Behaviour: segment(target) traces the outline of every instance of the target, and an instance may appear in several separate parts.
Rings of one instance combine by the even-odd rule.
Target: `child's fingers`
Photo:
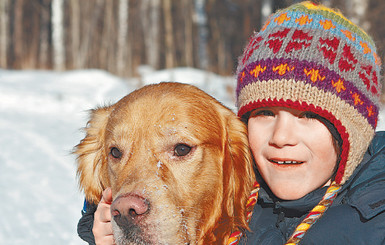
[[[107,204],[111,204],[112,202],[112,192],[110,187],[108,188],[107,188],[103,191],[102,198],[100,202],[106,203]]]
[[[112,189],[108,188],[102,192],[103,194],[94,215],[94,222],[92,231],[94,235],[96,245],[110,245],[115,244],[113,236],[110,207],[112,202],[112,195],[111,190]]]
[[[111,236],[107,236],[102,239],[104,240],[96,241],[95,239],[95,244],[98,245],[113,245],[115,244],[112,234]]]
[[[103,234],[103,232],[110,230],[110,227],[104,227],[100,226],[98,227],[94,227],[93,230],[95,240],[95,244],[98,245],[110,245],[115,244],[113,234]],[[112,230],[111,231],[112,233]]]
[[[96,224],[94,220],[94,225],[92,231],[94,235],[96,241],[97,240],[102,240],[107,236],[113,236],[112,226],[110,222],[106,223],[107,222],[97,222]]]
[[[110,204],[103,203],[99,203],[99,204],[96,211],[94,215],[95,220],[97,219],[98,221],[103,222],[111,222],[111,217]]]

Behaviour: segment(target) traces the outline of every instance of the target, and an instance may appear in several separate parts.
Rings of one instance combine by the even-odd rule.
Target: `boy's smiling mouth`
[[[270,162],[280,165],[298,165],[304,163],[303,161],[287,160],[281,160],[273,159],[269,159]]]

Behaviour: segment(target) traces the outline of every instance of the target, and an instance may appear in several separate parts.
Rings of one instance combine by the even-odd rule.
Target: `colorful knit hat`
[[[237,70],[237,104],[240,117],[247,118],[254,109],[267,106],[281,106],[295,108],[301,110],[314,112],[331,122],[336,128],[342,139],[342,146],[339,167],[336,174],[335,182],[340,185],[346,182],[362,159],[365,152],[374,135],[379,111],[379,98],[381,90],[380,81],[380,61],[376,53],[376,49],[373,41],[365,32],[347,19],[340,13],[326,7],[309,2],[303,2],[277,12],[270,17],[261,31],[251,36],[249,43],[240,58]]]

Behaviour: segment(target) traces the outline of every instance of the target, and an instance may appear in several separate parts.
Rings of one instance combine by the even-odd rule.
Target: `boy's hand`
[[[108,245],[115,244],[112,228],[110,207],[112,202],[112,193],[110,188],[108,188],[103,191],[102,197],[94,214],[94,220],[93,227],[92,231],[94,235],[96,245]]]

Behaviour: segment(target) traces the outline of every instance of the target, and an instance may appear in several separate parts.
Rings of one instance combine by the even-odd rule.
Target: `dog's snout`
[[[149,209],[149,202],[144,198],[140,196],[132,194],[127,194],[129,195],[124,195],[119,197],[112,203],[111,208],[111,213],[115,220],[119,225],[119,220],[124,219],[135,219],[148,213]]]

